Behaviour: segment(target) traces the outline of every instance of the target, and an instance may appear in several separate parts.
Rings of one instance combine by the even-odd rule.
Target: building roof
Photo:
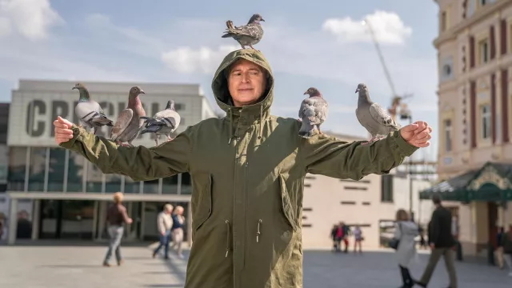
[[[442,182],[420,192],[420,199],[429,199],[435,194],[440,195],[443,200],[448,200],[465,202],[474,201],[497,201],[512,200],[512,163],[507,163],[488,162],[478,169],[471,170]]]
[[[79,80],[75,81],[57,80],[44,80],[20,79],[19,81],[18,88],[14,91],[30,91],[45,92],[68,91],[73,87],[76,82],[84,83],[90,92],[117,93],[126,91],[127,94],[130,88],[130,87],[138,85],[148,93],[161,94],[177,94],[185,96],[199,96],[204,97],[204,94],[199,84],[160,83],[152,82],[112,82],[90,81],[85,81]]]

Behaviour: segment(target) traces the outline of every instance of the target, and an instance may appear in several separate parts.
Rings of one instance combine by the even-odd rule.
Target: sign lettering
[[[25,129],[26,135],[32,138],[42,137],[46,135],[52,138],[54,137],[53,121],[59,116],[67,119],[78,125],[80,124],[79,120],[74,111],[74,109],[78,101],[53,100],[47,101],[36,99],[27,104],[25,111],[26,118]],[[111,119],[115,122],[118,114],[126,108],[126,102],[119,102],[101,101],[99,103],[107,117]],[[143,104],[147,116],[152,116],[165,107],[167,101],[165,100],[161,103],[154,101]],[[98,135],[108,137],[107,133],[111,128],[105,128],[98,130]],[[146,137],[143,135],[139,135],[138,139]]]
[[[27,112],[26,131],[29,136],[34,137],[38,137],[43,135],[45,127],[45,121],[37,121],[37,126],[38,127],[34,128],[34,124],[36,123],[36,115],[44,115],[46,112],[46,105],[43,101],[39,100],[33,100],[27,107]]]

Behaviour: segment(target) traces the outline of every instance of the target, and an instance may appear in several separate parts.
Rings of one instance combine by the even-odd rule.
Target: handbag
[[[400,242],[400,239],[394,238],[393,238],[389,241],[388,246],[391,248],[397,250]],[[398,225],[401,232],[401,225],[399,222]]]

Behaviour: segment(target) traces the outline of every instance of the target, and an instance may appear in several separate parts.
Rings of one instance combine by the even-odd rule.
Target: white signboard
[[[29,146],[50,147],[55,146],[53,122],[58,115],[78,124],[78,120],[73,111],[79,96],[77,91],[70,88],[70,92],[36,92],[14,91],[10,108],[8,139],[8,146]],[[186,119],[201,117],[190,114],[195,110],[191,109],[197,97],[177,96],[157,95],[146,95],[140,96],[147,115],[152,116],[157,112],[164,109],[168,100],[174,100],[176,109],[181,113],[183,126],[181,124],[178,132],[183,131],[189,123]],[[102,106],[106,115],[115,122],[118,115],[127,105],[128,99],[127,92],[121,93],[91,93],[93,98]],[[155,146],[154,137],[148,133],[140,136],[133,143],[134,145]],[[109,137],[111,127],[104,127],[96,133],[100,136]],[[162,141],[165,141],[165,137],[161,137]]]

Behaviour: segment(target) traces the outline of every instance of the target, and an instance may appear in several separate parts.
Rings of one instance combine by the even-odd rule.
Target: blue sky
[[[421,1],[400,0],[330,1],[266,0],[241,2],[237,1],[166,1],[148,0],[142,1],[54,0],[0,0],[0,101],[10,101],[10,90],[16,88],[19,78],[80,80],[200,83],[210,101],[214,105],[210,87],[213,72],[225,54],[239,47],[234,40],[220,38],[228,18],[237,25],[244,24],[253,13],[260,13],[266,21],[264,38],[257,46],[270,60],[276,79],[276,95],[272,113],[295,118],[305,90],[312,85],[320,89],[330,106],[330,112],[323,129],[345,134],[366,136],[365,130],[358,124],[354,112],[357,96],[354,92],[358,82],[364,82],[368,85],[373,100],[388,107],[392,95],[374,46],[360,21],[368,15],[374,26],[398,94],[413,93],[414,97],[406,100],[412,112],[414,120],[424,120],[437,129],[437,75],[436,52],[432,44],[437,32],[437,6],[433,0]],[[437,146],[434,132],[433,146],[416,154],[435,159]]]

